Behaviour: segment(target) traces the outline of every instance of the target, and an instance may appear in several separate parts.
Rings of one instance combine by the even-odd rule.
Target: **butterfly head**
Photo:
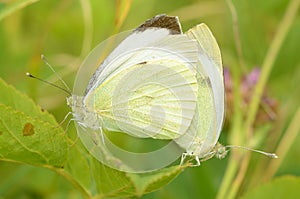
[[[85,127],[83,128],[99,129],[100,125],[101,121],[100,123],[99,117],[95,112],[88,110],[86,106],[84,106],[83,99],[83,97],[81,96],[72,95],[71,97],[67,97],[67,104],[72,110],[72,114],[74,118],[74,119],[79,125]]]

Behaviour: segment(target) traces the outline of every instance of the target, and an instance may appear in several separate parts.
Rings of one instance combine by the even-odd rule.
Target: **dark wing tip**
[[[156,16],[152,18],[147,20],[136,29],[135,31],[144,31],[145,29],[154,27],[157,28],[165,28],[169,30],[171,34],[181,34],[182,32],[181,26],[177,16],[169,16],[165,14],[159,14],[161,15],[156,15]]]

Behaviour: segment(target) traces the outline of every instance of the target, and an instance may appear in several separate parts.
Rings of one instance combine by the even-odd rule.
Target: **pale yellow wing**
[[[203,157],[209,153],[215,145],[220,135],[223,123],[224,115],[224,89],[223,70],[220,50],[215,38],[209,29],[205,24],[199,24],[186,32],[186,35],[190,38],[196,40],[199,46],[199,60],[200,64],[197,65],[198,72],[201,73],[199,80],[206,79],[208,83],[205,85],[198,81],[199,86],[197,112],[190,128],[188,129],[187,134],[177,140],[180,146],[185,147],[188,154],[192,154],[199,157]]]

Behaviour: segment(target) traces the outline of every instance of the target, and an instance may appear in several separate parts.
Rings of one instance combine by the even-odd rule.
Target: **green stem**
[[[285,157],[288,151],[296,139],[296,137],[298,134],[300,130],[300,122],[299,124],[300,118],[300,106],[298,106],[298,109],[295,114],[288,128],[284,134],[283,138],[282,138],[280,143],[276,151],[276,154],[278,154],[279,158],[280,159],[274,160],[271,162],[266,170],[266,172],[264,175],[264,181],[268,180],[269,179],[275,174]]]
[[[237,12],[233,3],[232,0],[226,0],[226,2],[230,10],[232,21],[233,27],[233,31],[235,42],[234,41],[236,50],[239,60],[239,64],[243,72],[246,72],[246,67],[243,56],[242,47],[239,30],[238,21],[238,17]]]
[[[12,3],[5,3],[7,4],[3,7],[5,8],[1,10],[0,15],[0,21],[6,17],[12,14],[12,13],[22,9],[23,8],[39,1],[40,0],[28,0],[26,1],[16,1]]]
[[[90,1],[80,0],[81,5],[82,9],[84,25],[84,36],[81,51],[80,57],[84,57],[85,56],[90,52],[92,44],[93,38],[94,27],[93,24],[93,15]]]
[[[243,116],[241,108],[240,109],[241,105],[240,84],[240,79],[241,73],[240,68],[237,63],[232,64],[235,66],[233,71],[233,85],[234,105],[233,103],[234,108],[233,121],[232,123],[233,125],[229,134],[230,135],[229,142],[230,143],[236,143],[234,144],[241,143],[242,139],[241,135],[243,135],[240,133],[242,121]],[[227,192],[230,188],[233,180],[235,176],[238,169],[238,164],[240,157],[233,151],[232,150],[231,154],[227,168],[222,182],[220,188],[218,192],[217,199],[221,199],[226,198]]]
[[[236,176],[235,180],[233,181],[229,190],[230,190],[227,197],[225,198],[229,199],[233,199],[236,198],[236,194],[238,193],[240,185],[242,184],[245,174],[247,170],[250,159],[250,153],[248,153],[243,157],[243,161],[241,162],[241,166],[239,167],[239,171]]]
[[[226,169],[225,175],[224,176],[219,190],[217,195],[216,199],[221,199],[225,198],[227,191],[229,190],[233,180],[236,172],[238,168],[238,161],[232,156],[230,156],[230,159]]]

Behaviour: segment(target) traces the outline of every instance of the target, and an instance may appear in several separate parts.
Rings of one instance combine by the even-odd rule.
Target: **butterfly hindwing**
[[[202,78],[198,78],[199,90],[197,103],[198,101],[195,117],[187,133],[188,134],[181,137],[176,140],[178,144],[186,149],[188,154],[192,154],[201,158],[209,153],[215,145],[219,137],[223,123],[224,113],[224,92],[223,71],[222,67],[221,54],[216,40],[209,29],[205,24],[200,24],[188,30],[185,34],[190,38],[196,40],[199,46],[199,56],[198,73],[201,73]],[[202,84],[203,78],[206,80],[206,84]]]

